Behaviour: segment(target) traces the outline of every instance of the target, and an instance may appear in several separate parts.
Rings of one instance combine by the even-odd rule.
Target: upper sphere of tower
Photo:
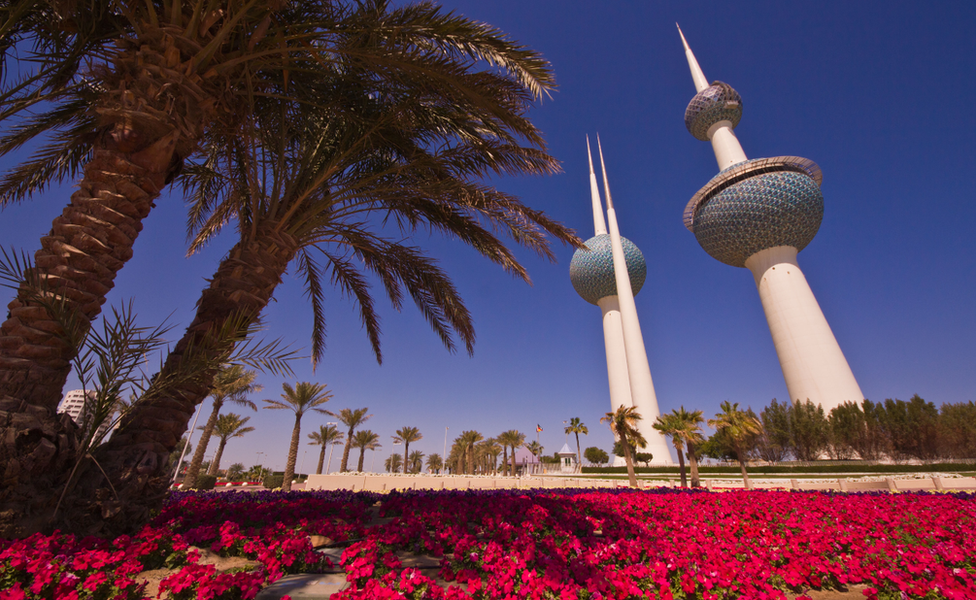
[[[608,234],[600,234],[586,241],[586,249],[580,249],[575,252],[570,265],[570,277],[574,288],[583,299],[595,305],[604,297],[617,295],[617,290],[613,262],[611,239]],[[621,237],[623,251],[632,289],[635,295],[639,292],[645,282],[647,271],[645,259],[637,246],[625,238]]]
[[[709,141],[708,132],[713,125],[722,121],[729,121],[733,129],[739,122],[742,114],[742,100],[738,93],[729,85],[716,80],[712,85],[697,93],[690,102],[685,113],[685,124],[690,133],[699,140]]]
[[[779,157],[775,159],[757,159],[738,164],[717,175],[693,200],[696,204],[689,203],[690,228],[705,251],[717,260],[733,266],[744,267],[747,259],[759,251],[778,246],[793,246],[799,251],[806,247],[817,233],[823,217],[823,197],[819,187],[819,180],[809,171],[788,163],[785,159],[804,161],[795,157]],[[819,175],[819,167],[814,173]]]

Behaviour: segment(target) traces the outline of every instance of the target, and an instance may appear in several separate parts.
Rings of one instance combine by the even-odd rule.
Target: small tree
[[[423,459],[425,455],[422,451],[416,450],[409,454],[408,460],[410,465],[408,471],[411,473],[419,473],[423,468]]]
[[[647,444],[646,440],[637,428],[637,424],[642,418],[635,407],[619,406],[616,411],[607,413],[601,418],[601,422],[607,423],[612,433],[620,440],[627,468],[628,476],[631,487],[636,488],[638,484],[634,470],[634,458],[631,452],[631,445],[637,448],[644,448]]]
[[[329,414],[326,410],[319,407],[331,399],[332,395],[324,384],[315,384],[308,382],[298,382],[294,388],[287,383],[281,384],[284,392],[281,396],[282,400],[264,400],[267,409],[292,410],[295,415],[295,420],[287,458],[282,487],[283,491],[290,491],[297,457],[297,452],[300,439],[300,425],[302,417],[306,412],[311,411]]]
[[[394,453],[388,458],[384,462],[384,466],[387,472],[395,473],[401,470],[402,464],[402,457],[399,453]]]
[[[584,451],[583,455],[586,460],[592,464],[606,464],[609,460],[609,455],[603,450],[596,447],[589,447]]]
[[[393,438],[395,443],[404,443],[404,450],[403,454],[404,462],[403,467],[405,474],[408,468],[412,468],[408,459],[409,443],[423,439],[423,436],[416,427],[408,427],[406,426],[396,431],[396,435]]]
[[[697,458],[694,453],[694,445],[702,442],[703,438],[701,434],[699,424],[704,421],[702,411],[687,412],[683,406],[663,416],[659,416],[653,426],[656,430],[671,438],[678,457],[682,487],[687,487],[685,472],[683,449],[687,445],[689,449],[689,460],[692,464],[692,487],[698,487],[698,481]]]
[[[745,464],[746,460],[746,448],[753,438],[761,432],[762,426],[756,417],[747,412],[738,409],[738,403],[731,403],[725,400],[720,406],[722,412],[716,414],[716,418],[708,421],[708,425],[719,431],[724,432],[736,453],[746,489],[751,489],[751,483],[748,477]]]
[[[244,473],[245,467],[243,463],[234,463],[228,468],[226,477],[230,481],[239,481],[243,477]]]
[[[565,429],[565,433],[571,433],[575,435],[577,450],[577,472],[582,468],[582,456],[580,449],[579,434],[588,435],[588,429],[584,423],[577,417],[573,417],[570,421],[570,423]]]
[[[441,456],[436,453],[432,453],[427,458],[427,467],[430,473],[436,472],[439,473],[443,467],[443,460]]]
[[[254,427],[245,426],[250,417],[242,417],[234,413],[228,413],[219,416],[213,431],[219,437],[219,443],[217,451],[207,473],[212,476],[219,476],[219,468],[222,454],[229,439],[243,436],[247,433],[254,431]]]

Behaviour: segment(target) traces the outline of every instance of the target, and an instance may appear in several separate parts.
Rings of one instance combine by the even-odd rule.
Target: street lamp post
[[[326,474],[329,474],[331,470],[331,462],[333,450],[336,443],[332,442],[330,445],[329,457],[329,461],[327,469]],[[336,422],[330,422],[326,424],[337,427],[338,423]]]
[[[305,449],[303,453],[302,461],[301,462],[298,475],[301,476],[301,475],[303,471],[304,461],[307,454],[307,449]]]
[[[192,434],[196,427],[196,424],[202,410],[202,403],[197,411],[192,424],[188,432],[186,441],[183,446],[181,453],[173,479],[174,484],[180,472],[183,460],[192,438]]]
[[[448,431],[449,427],[445,427],[444,447],[442,457],[442,463],[443,465],[442,470],[446,468],[447,459],[446,448],[447,443]]]
[[[400,442],[396,440],[396,436],[390,436],[394,438],[393,444],[394,448],[392,455],[393,454],[397,454],[395,447],[401,445],[401,442]],[[406,465],[406,460],[405,458],[403,468],[404,466],[404,471],[405,473]],[[391,472],[396,472],[392,470],[391,468]]]

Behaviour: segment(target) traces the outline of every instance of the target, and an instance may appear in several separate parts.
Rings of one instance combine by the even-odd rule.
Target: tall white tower
[[[819,188],[822,178],[821,170],[814,162],[804,158],[788,156],[748,160],[733,131],[742,115],[742,99],[730,85],[717,81],[709,85],[679,27],[682,41],[697,93],[685,112],[685,125],[698,140],[711,141],[720,172],[689,201],[684,214],[684,222],[708,254],[725,264],[748,268],[753,274],[770,328],[791,400],[818,403],[826,412],[846,401],[861,402],[864,396],[797,262],[797,253],[808,245],[818,231],[823,215],[823,197]]]
[[[611,411],[621,406],[634,406],[642,418],[637,427],[648,443],[646,451],[652,453],[654,464],[672,464],[669,446],[661,433],[652,427],[660,413],[654,389],[634,300],[634,296],[641,288],[646,278],[646,264],[640,251],[632,242],[620,236],[615,211],[611,200],[601,148],[600,155],[604,187],[608,208],[605,222],[599,190],[587,139],[591,195],[596,235],[585,243],[586,249],[577,250],[571,262],[570,275],[575,290],[587,301],[600,307],[602,312],[611,402]],[[617,456],[617,462],[622,464],[622,458]]]

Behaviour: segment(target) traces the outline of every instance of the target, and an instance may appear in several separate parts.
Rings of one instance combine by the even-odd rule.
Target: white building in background
[[[697,139],[711,142],[720,172],[690,199],[684,213],[684,222],[706,252],[715,259],[732,266],[748,268],[753,274],[792,402],[811,400],[826,412],[847,401],[859,403],[865,398],[798,264],[797,255],[816,235],[823,217],[822,174],[819,166],[810,160],[792,155],[748,160],[733,131],[742,115],[742,99],[730,85],[717,81],[709,84],[682,33],[681,38],[697,92],[685,111],[685,127]]]
[[[57,410],[58,414],[68,414],[79,428],[84,428],[84,423],[86,412],[86,396],[84,390],[72,390],[66,393]],[[99,427],[96,433],[96,437],[105,434],[111,426],[115,416],[115,410],[113,410]],[[88,398],[94,399],[95,391],[88,391]]]
[[[646,452],[653,454],[653,464],[672,464],[670,449],[663,435],[652,427],[660,413],[636,308],[634,296],[642,287],[646,278],[646,264],[642,254],[635,244],[620,235],[614,206],[611,198],[601,148],[600,155],[607,209],[605,220],[597,181],[587,140],[592,208],[596,235],[585,242],[586,248],[575,251],[570,267],[570,277],[575,290],[584,300],[600,307],[602,312],[611,406],[611,412],[622,406],[635,407],[642,418],[636,426],[647,442]],[[616,457],[614,465],[625,465],[623,457]]]

